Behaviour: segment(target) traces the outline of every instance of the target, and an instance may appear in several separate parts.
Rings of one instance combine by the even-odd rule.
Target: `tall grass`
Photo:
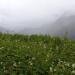
[[[0,34],[0,75],[75,75],[75,41],[66,39],[65,38],[53,37],[46,35],[42,36],[44,35],[24,35],[12,34],[14,35],[6,34]]]

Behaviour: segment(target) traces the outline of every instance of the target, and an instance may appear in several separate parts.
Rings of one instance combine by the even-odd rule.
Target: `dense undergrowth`
[[[69,40],[65,38],[53,37],[45,35],[46,36],[41,35],[37,36],[39,35],[21,35],[13,34],[15,35],[5,34],[0,34],[0,75],[75,75],[75,41],[73,40]]]

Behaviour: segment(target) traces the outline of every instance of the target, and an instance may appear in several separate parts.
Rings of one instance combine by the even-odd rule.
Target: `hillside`
[[[59,25],[62,27],[57,31],[57,33],[55,34],[60,35],[64,35],[66,31],[69,38],[75,38],[75,15],[70,15],[72,16],[66,16],[62,18],[62,17],[58,20],[57,20],[55,24],[56,26]]]
[[[0,34],[0,75],[62,75],[60,74],[67,75],[74,75],[75,73],[75,40],[69,40],[65,38],[54,37],[48,36],[44,35],[46,36],[38,35],[40,36],[36,35],[30,35],[32,36],[26,35],[19,35],[15,34],[11,35],[5,34]]]
[[[75,38],[75,14],[70,14],[66,13],[68,14],[64,14],[59,17],[56,21],[51,24],[48,24],[43,27],[40,27],[42,28],[40,29],[45,28],[46,35],[47,34],[48,34],[60,36],[64,36],[67,31],[68,35],[68,38]]]

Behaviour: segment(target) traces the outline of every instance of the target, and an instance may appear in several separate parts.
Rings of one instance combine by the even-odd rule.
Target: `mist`
[[[64,18],[65,14],[69,16],[74,15],[75,15],[74,12],[75,14],[75,0],[0,0],[0,26],[8,30],[16,31],[21,32],[25,32],[29,33],[27,32],[35,33],[33,32],[38,33],[36,32],[40,33],[40,32],[44,33],[48,33],[49,32],[53,33],[57,31],[61,30],[62,26],[64,28],[65,25],[66,27],[66,22],[63,21],[64,24],[58,23],[60,20],[58,19],[62,18],[60,19],[64,19],[63,16]],[[72,24],[67,24],[67,26],[69,26]],[[67,23],[69,21],[68,19]]]

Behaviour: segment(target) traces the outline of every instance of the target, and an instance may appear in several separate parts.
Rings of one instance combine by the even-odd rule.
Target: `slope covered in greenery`
[[[46,36],[38,35],[40,36],[36,35],[30,35],[32,36],[26,35],[20,35],[14,34],[16,35],[4,34],[0,34],[0,75],[75,75],[75,41],[70,40],[63,38],[56,37],[52,37],[45,35]]]

